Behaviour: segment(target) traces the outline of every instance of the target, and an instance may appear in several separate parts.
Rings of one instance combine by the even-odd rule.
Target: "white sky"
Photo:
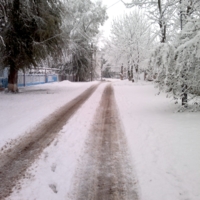
[[[101,30],[105,31],[104,32],[104,36],[107,37],[108,37],[110,33],[111,23],[113,20],[114,19],[119,16],[124,14],[125,13],[130,11],[130,9],[127,9],[123,3],[119,0],[102,0],[103,5],[105,5],[108,9],[107,8],[107,12],[109,19],[103,24],[105,25],[101,27]],[[127,0],[126,2],[130,2],[130,0],[129,1]]]

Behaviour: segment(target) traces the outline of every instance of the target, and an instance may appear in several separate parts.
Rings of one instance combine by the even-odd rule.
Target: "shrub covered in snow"
[[[176,44],[163,43],[159,44],[152,54],[149,63],[149,70],[151,73],[151,75],[155,80],[156,85],[159,89],[161,91],[167,92],[169,97],[173,97],[175,99],[182,98],[186,94],[191,94],[195,96],[200,94],[200,89],[199,85],[200,81],[200,19],[195,21],[191,21],[187,23],[184,27],[183,31],[179,35]]]

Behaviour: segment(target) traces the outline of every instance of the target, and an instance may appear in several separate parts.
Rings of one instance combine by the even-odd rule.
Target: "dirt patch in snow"
[[[20,138],[17,140],[13,140],[5,145],[1,150],[0,155],[0,200],[4,199],[12,193],[13,188],[20,189],[20,186],[18,181],[22,178],[30,178],[30,174],[26,171],[39,156],[44,149],[56,138],[57,134],[71,117],[80,107],[92,94],[97,88],[99,84],[92,86],[76,98],[59,109],[52,114],[38,125],[32,132],[26,133],[24,137]]]
[[[131,164],[127,147],[126,139],[121,127],[121,122],[117,110],[112,86],[109,84],[105,89],[102,97],[101,102],[96,114],[93,126],[86,142],[85,151],[76,174],[73,181],[72,192],[68,194],[68,199],[79,200],[84,200],[88,199],[95,200],[139,200],[137,189],[137,182],[135,178]]]

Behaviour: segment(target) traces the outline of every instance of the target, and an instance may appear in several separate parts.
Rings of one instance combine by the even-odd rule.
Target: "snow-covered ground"
[[[179,113],[175,112],[177,106],[163,95],[156,96],[156,91],[151,83],[134,83],[125,81],[112,81],[114,87],[116,100],[123,126],[128,142],[133,163],[134,170],[138,183],[140,200],[200,200],[200,192],[199,188],[200,182],[200,133],[199,113],[191,113],[187,112]],[[101,84],[97,90],[60,131],[59,136],[49,147],[44,150],[40,157],[28,171],[32,175],[27,179],[22,180],[21,190],[16,189],[8,199],[11,200],[42,200],[46,199],[55,200],[69,199],[68,195],[73,186],[71,185],[76,168],[79,164],[88,133],[91,128],[93,118],[100,101],[103,90],[106,84]],[[87,88],[97,82],[87,83],[73,83],[65,81],[66,82],[48,84],[21,89],[21,93],[16,95],[0,93],[0,146],[2,146],[11,139],[14,139],[28,131],[56,109],[71,100]]]
[[[179,108],[169,99],[165,98],[165,94],[155,95],[157,92],[151,83],[133,83],[126,81],[114,83],[115,94],[121,117],[127,137],[132,156],[133,162],[138,180],[141,198],[141,200],[199,200],[200,198],[200,142],[200,126],[199,119],[200,113],[194,113],[188,112],[180,113],[174,112]]]
[[[97,82],[77,83],[72,83],[68,81],[62,81],[64,82],[59,82],[47,84],[28,87],[24,88],[20,88],[20,93],[15,95],[8,93],[6,94],[0,91],[0,148],[7,142],[14,139],[31,130],[36,124],[40,122],[46,117],[54,111],[80,94],[89,87]]]
[[[27,171],[27,179],[22,180],[21,183],[22,190],[18,190],[18,186],[12,195],[7,199],[18,200],[36,199],[41,200],[48,199],[52,200],[63,199],[67,199],[68,191],[71,185],[72,177],[79,162],[85,140],[91,126],[92,119],[95,113],[97,105],[100,101],[104,86],[104,84],[98,87],[98,89],[90,98],[62,129],[59,134],[60,136],[47,148],[45,150],[41,156],[39,161],[35,162],[33,166]],[[88,83],[76,83],[65,82],[61,83],[56,83],[37,86],[26,88],[26,90],[31,92],[23,92],[17,95],[5,94],[0,94],[6,103],[6,99],[12,102],[12,107],[17,109],[15,111],[12,109],[12,115],[17,115],[17,125],[22,125],[24,129],[29,129],[28,130],[40,121],[62,105],[66,103],[81,93],[90,86],[97,83],[96,82]],[[9,138],[16,138],[16,133],[13,137],[11,133],[17,131],[17,126],[11,124],[2,125],[4,131],[11,136],[8,136],[1,134],[1,136],[5,141]],[[1,113],[1,118],[11,111],[10,109],[3,108],[5,109]],[[28,114],[20,116],[21,110],[22,109]],[[20,105],[18,101],[14,101],[13,98],[20,98]],[[26,125],[29,118],[32,123]],[[18,135],[21,135],[19,131],[18,129]],[[29,100],[29,105],[27,102]],[[24,106],[19,107],[24,104]]]

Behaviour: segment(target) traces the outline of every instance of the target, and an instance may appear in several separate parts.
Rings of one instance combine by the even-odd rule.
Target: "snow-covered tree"
[[[173,45],[166,43],[162,43],[156,47],[152,52],[149,60],[148,67],[149,75],[150,77],[155,79],[156,85],[159,89],[161,91],[168,92],[172,92],[172,87],[174,80],[174,61],[175,49]]]
[[[62,1],[48,0],[6,0],[1,2],[0,10],[0,15],[4,17],[1,18],[1,27],[0,33],[1,37],[0,50],[1,62],[0,60],[2,66],[9,67],[8,89],[13,92],[17,92],[18,90],[17,86],[18,70],[28,68],[34,65],[35,66],[49,55],[57,57],[62,47],[61,31],[62,17],[63,11]]]
[[[175,99],[182,98],[182,106],[187,106],[188,94],[192,94],[194,95],[198,94],[199,78],[199,71],[198,67],[199,63],[199,30],[200,26],[199,25],[200,21],[199,16],[199,1],[186,1],[181,0],[179,5],[180,17],[180,25],[181,29],[179,34],[176,35],[176,40],[171,44],[159,45],[153,53],[151,57],[150,64],[150,68],[152,75],[157,75],[156,82],[159,89],[166,92]]]
[[[133,71],[137,72],[143,68],[141,64],[144,60],[148,58],[149,50],[151,47],[152,41],[150,28],[150,24],[147,20],[143,15],[144,14],[137,11],[135,11],[118,18],[113,21],[111,32],[111,40],[110,44],[106,46],[107,52],[108,52],[106,58],[110,63],[114,63],[118,65],[125,64],[123,65],[128,65],[128,73],[131,80]]]
[[[7,17],[6,8],[6,4],[5,0],[2,0],[0,3],[0,43],[5,46],[4,40],[1,34],[2,34],[2,30],[4,29],[5,25],[7,22]]]
[[[178,0],[154,0],[156,1],[148,0],[132,0],[132,2],[131,3],[127,3],[126,0],[121,0],[125,5],[127,8],[131,8],[135,6],[140,7],[138,8],[143,8],[143,10],[155,26],[154,27],[156,36],[157,35],[159,35],[161,43],[163,43],[170,39],[170,33],[172,28],[172,24],[171,23],[175,15],[177,7],[176,5],[178,4]]]
[[[151,74],[155,79],[156,84],[159,89],[166,92],[175,99],[181,98],[183,107],[187,105],[188,94],[195,94],[200,93],[197,91],[199,83],[198,81],[199,73],[198,67],[199,61],[199,29],[200,7],[200,0],[158,0],[154,1],[148,0],[134,0],[130,3],[126,3],[126,1],[122,0],[127,7],[139,6],[147,12],[150,20],[157,23],[160,28],[160,34],[161,42],[152,52],[149,63],[149,70]]]
[[[173,85],[173,90],[175,91],[175,95],[182,98],[182,105],[187,105],[187,99],[188,94],[199,95],[199,88],[200,84],[199,80],[200,76],[200,70],[199,66],[200,62],[200,21],[199,19],[192,22],[188,22],[184,27],[179,37],[179,43],[176,49],[175,54],[174,61],[175,59],[175,68],[174,73],[176,78]]]
[[[69,33],[67,40],[70,43],[64,53],[71,59],[63,61],[66,63],[64,70],[67,68],[73,73],[75,77],[75,81],[83,81],[93,77],[94,75],[94,66],[92,61],[96,51],[95,38],[99,31],[98,29],[101,24],[102,26],[107,17],[106,14],[106,8],[102,6],[102,3],[100,2],[93,3],[92,1],[88,0],[78,1],[80,0],[69,0],[67,6],[68,17],[65,21],[64,25]]]

